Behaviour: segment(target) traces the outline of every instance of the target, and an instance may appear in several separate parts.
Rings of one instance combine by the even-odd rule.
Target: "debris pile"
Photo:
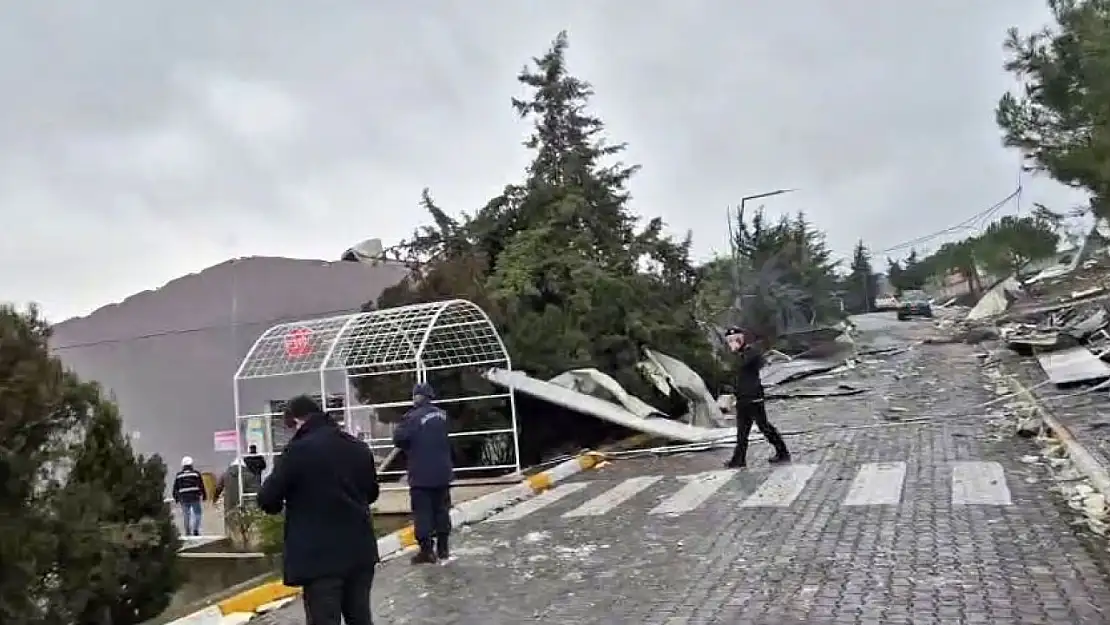
[[[1085,280],[1085,289],[1062,292],[1063,277],[1054,278],[1055,296],[1046,301],[1045,285],[1027,282],[1023,284],[1012,277],[995,284],[972,309],[952,306],[937,309],[939,313],[936,323],[940,335],[928,342],[958,342],[977,343],[987,340],[1000,340],[1012,351],[1023,356],[1035,357],[1049,379],[1059,387],[1080,383],[1096,382],[1110,378],[1110,315],[1110,288]],[[1104,283],[1110,283],[1107,276],[1102,276]]]
[[[1009,427],[1019,436],[1033,439],[1038,445],[1038,452],[1021,456],[1021,462],[1030,468],[1024,479],[1029,484],[1040,482],[1043,475],[1055,482],[1051,489],[1061,495],[1075,515],[1074,524],[1085,527],[1098,535],[1105,536],[1110,532],[1110,506],[1107,501],[1106,493],[1099,489],[1091,478],[1083,474],[1070,456],[1068,447],[1042,419],[1041,415],[1031,396],[1018,395],[1001,407]],[[989,356],[983,363],[985,376],[993,387],[994,394],[1000,398],[1012,394],[1013,389],[1004,381],[1004,377]]]

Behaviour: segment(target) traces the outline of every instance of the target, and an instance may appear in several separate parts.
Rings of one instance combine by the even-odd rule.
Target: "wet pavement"
[[[923,344],[903,353],[863,360],[854,369],[825,381],[865,386],[871,390],[858,396],[772,401],[770,418],[787,434],[795,463],[785,467],[767,466],[768,447],[762,441],[752,444],[749,470],[722,471],[728,451],[625,456],[483,523],[461,530],[455,540],[458,559],[444,566],[411,567],[404,558],[381,565],[373,594],[376,623],[673,625],[720,624],[780,625],[1007,624],[1069,625],[1109,623],[1110,583],[1106,545],[1071,528],[1072,515],[1050,489],[1042,468],[1019,462],[1033,444],[1011,436],[991,409],[979,405],[996,397],[980,373],[975,346]],[[871,340],[908,343],[932,330],[928,322],[897,323],[892,316],[875,316],[859,325]],[[258,620],[271,623],[304,623],[301,605],[294,604]]]

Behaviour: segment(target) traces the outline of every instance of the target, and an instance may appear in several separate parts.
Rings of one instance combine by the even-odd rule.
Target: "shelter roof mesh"
[[[355,369],[364,375],[482,365],[509,365],[510,360],[497,330],[481,308],[467,300],[447,300],[325,318],[279,324],[263,333],[245,357],[236,375],[237,379],[259,378],[348,369]]]

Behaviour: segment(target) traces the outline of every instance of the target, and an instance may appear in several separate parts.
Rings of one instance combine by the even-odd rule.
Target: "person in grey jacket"
[[[394,432],[394,445],[405,452],[406,457],[411,506],[419,552],[411,559],[414,564],[432,563],[450,558],[449,539],[452,527],[450,516],[451,503],[450,486],[453,479],[453,464],[446,412],[432,403],[436,393],[429,384],[421,383],[413,387],[413,405]]]
[[[235,459],[221,477],[218,483],[213,500],[218,500],[223,494],[225,515],[231,511],[239,508],[240,502],[244,500],[244,495],[250,496],[246,502],[254,505],[253,496],[257,494],[262,483],[259,475],[249,469],[244,471],[245,460]],[[240,473],[242,473],[242,487],[240,490]]]

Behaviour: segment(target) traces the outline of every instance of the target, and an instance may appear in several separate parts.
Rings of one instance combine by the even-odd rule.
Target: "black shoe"
[[[419,552],[413,556],[411,560],[411,564],[434,564],[438,561],[432,548],[432,540],[422,540],[419,544]]]
[[[438,560],[444,561],[450,559],[449,539],[449,535],[441,535],[437,537],[436,544],[435,555]]]
[[[791,462],[791,457],[789,452],[784,451],[775,454],[775,455],[768,459],[769,464],[783,464]]]
[[[733,469],[741,469],[746,468],[746,463],[745,461],[733,458],[728,461],[725,465],[726,468]]]

